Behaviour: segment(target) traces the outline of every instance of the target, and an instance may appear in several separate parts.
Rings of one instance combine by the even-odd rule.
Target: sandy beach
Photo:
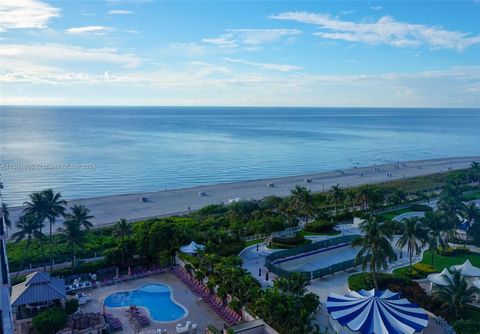
[[[106,226],[113,224],[123,217],[130,221],[136,221],[148,218],[166,216],[185,213],[191,210],[196,210],[210,204],[221,203],[227,203],[233,199],[260,199],[270,195],[287,196],[295,185],[302,185],[316,192],[326,191],[332,186],[337,184],[345,188],[370,183],[377,183],[411,177],[426,175],[469,167],[472,161],[480,162],[480,156],[473,156],[469,157],[447,158],[418,161],[412,161],[372,166],[368,166],[314,174],[237,182],[155,192],[72,200],[68,202],[69,206],[76,204],[82,204],[88,207],[94,217],[92,221],[95,227]],[[16,222],[22,211],[23,207],[11,207],[11,221]],[[14,226],[9,234],[15,232]],[[305,179],[312,179],[308,184]]]

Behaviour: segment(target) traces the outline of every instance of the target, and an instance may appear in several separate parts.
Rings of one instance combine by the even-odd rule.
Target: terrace
[[[80,305],[80,310],[85,313],[92,312],[97,312],[104,309],[108,316],[118,319],[124,328],[119,331],[122,333],[135,333],[142,332],[146,333],[150,332],[155,333],[162,331],[162,333],[178,333],[177,327],[184,328],[186,323],[195,324],[197,333],[202,333],[209,325],[213,325],[218,328],[224,328],[224,320],[202,299],[197,296],[183,283],[172,273],[162,273],[156,275],[122,282],[97,288],[90,291],[92,301],[85,305]],[[106,307],[103,303],[107,297],[117,292],[133,290],[148,284],[154,284],[159,283],[167,285],[171,288],[174,300],[186,308],[188,312],[187,316],[177,321],[169,322],[159,322],[150,318],[146,309],[142,307],[137,307],[139,314],[148,318],[148,324],[144,323],[141,324],[133,318],[129,307]]]

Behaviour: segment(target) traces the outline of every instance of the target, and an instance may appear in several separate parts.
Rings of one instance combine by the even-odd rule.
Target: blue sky
[[[0,103],[6,104],[121,105],[222,105],[301,106],[480,107],[480,1],[274,1],[124,1],[120,0],[82,1],[4,0],[0,5]]]

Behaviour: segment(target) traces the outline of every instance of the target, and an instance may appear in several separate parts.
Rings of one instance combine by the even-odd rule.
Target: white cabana
[[[362,290],[355,292],[351,292],[344,296],[332,292],[327,299],[326,306],[328,312],[335,321],[343,327],[334,329],[341,333],[385,334],[412,334],[416,332],[421,332],[428,326],[428,316],[424,310],[417,305],[410,302],[406,299],[400,299],[400,294],[389,290],[381,291],[376,291],[373,289],[368,291]]]
[[[193,240],[190,244],[180,247],[180,251],[187,254],[192,254],[192,255],[197,253],[197,251],[206,249],[205,248],[205,246],[200,244],[198,244],[194,241]]]
[[[462,276],[471,277],[480,277],[480,268],[473,266],[469,260],[468,259],[461,265],[455,265],[450,268],[453,271],[460,271],[460,272]]]
[[[448,270],[445,267],[441,273],[433,273],[427,276],[427,278],[431,283],[442,286],[446,286],[450,285],[450,281],[448,280],[452,278],[452,277]]]

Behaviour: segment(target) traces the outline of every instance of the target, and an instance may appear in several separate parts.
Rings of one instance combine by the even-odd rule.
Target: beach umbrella
[[[332,292],[328,297],[326,304],[327,310],[333,320],[336,320],[339,325],[344,326],[353,332],[358,332],[364,334],[411,334],[422,331],[428,326],[428,316],[424,310],[417,305],[408,301],[407,299],[401,299],[399,293],[395,293],[389,290],[379,291],[373,289],[368,291],[364,290],[350,292],[344,296]]]

